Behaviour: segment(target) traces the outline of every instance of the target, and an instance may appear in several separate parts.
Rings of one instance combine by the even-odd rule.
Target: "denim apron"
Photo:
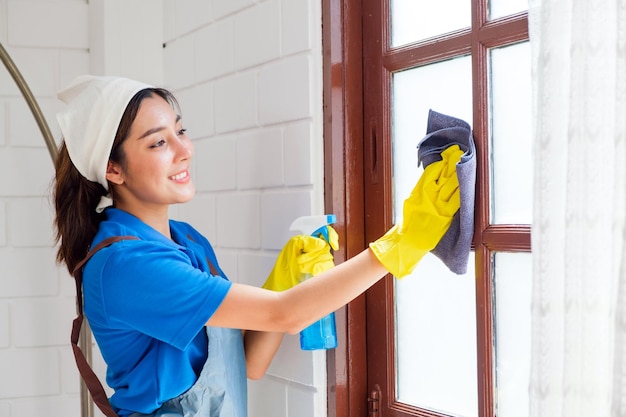
[[[151,414],[134,413],[129,417],[247,417],[247,386],[246,367],[241,330],[211,327],[206,326],[206,330],[208,338],[208,357],[197,381],[189,390],[177,397],[167,401],[157,410]]]

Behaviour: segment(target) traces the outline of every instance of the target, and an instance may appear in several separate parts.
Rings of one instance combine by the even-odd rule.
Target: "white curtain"
[[[625,254],[626,166],[626,0],[529,0],[529,25],[533,64],[533,112],[535,204],[532,234],[533,258],[532,357],[530,391],[530,414],[534,417],[583,417],[626,416],[626,258]]]

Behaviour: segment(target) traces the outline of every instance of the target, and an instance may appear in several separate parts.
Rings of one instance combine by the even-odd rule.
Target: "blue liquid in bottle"
[[[310,325],[300,332],[300,345],[302,350],[312,350],[331,349],[337,346],[336,328],[335,319],[335,313],[333,312]],[[301,282],[313,277],[309,274],[303,274],[299,277]]]
[[[337,343],[335,317],[335,313],[333,312],[312,324],[300,332],[300,345],[302,350],[308,350],[331,349],[337,347]]]

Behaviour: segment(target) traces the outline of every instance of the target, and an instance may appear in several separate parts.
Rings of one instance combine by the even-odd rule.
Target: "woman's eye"
[[[162,139],[156,142],[152,145],[151,144],[151,148],[155,148],[163,146],[165,144],[165,140]]]
[[[178,132],[179,137],[180,135],[184,135],[186,133],[187,129],[183,128],[181,128]]]

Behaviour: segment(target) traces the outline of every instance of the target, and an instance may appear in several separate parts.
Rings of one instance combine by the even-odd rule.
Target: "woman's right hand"
[[[427,166],[410,195],[404,202],[402,222],[394,226],[382,237],[369,245],[375,255],[388,271],[398,278],[408,275],[426,253],[435,248],[449,227],[455,214],[460,209],[460,194],[458,178],[456,172],[456,166],[464,152],[457,145],[452,145],[442,152],[442,160],[431,163]]]

